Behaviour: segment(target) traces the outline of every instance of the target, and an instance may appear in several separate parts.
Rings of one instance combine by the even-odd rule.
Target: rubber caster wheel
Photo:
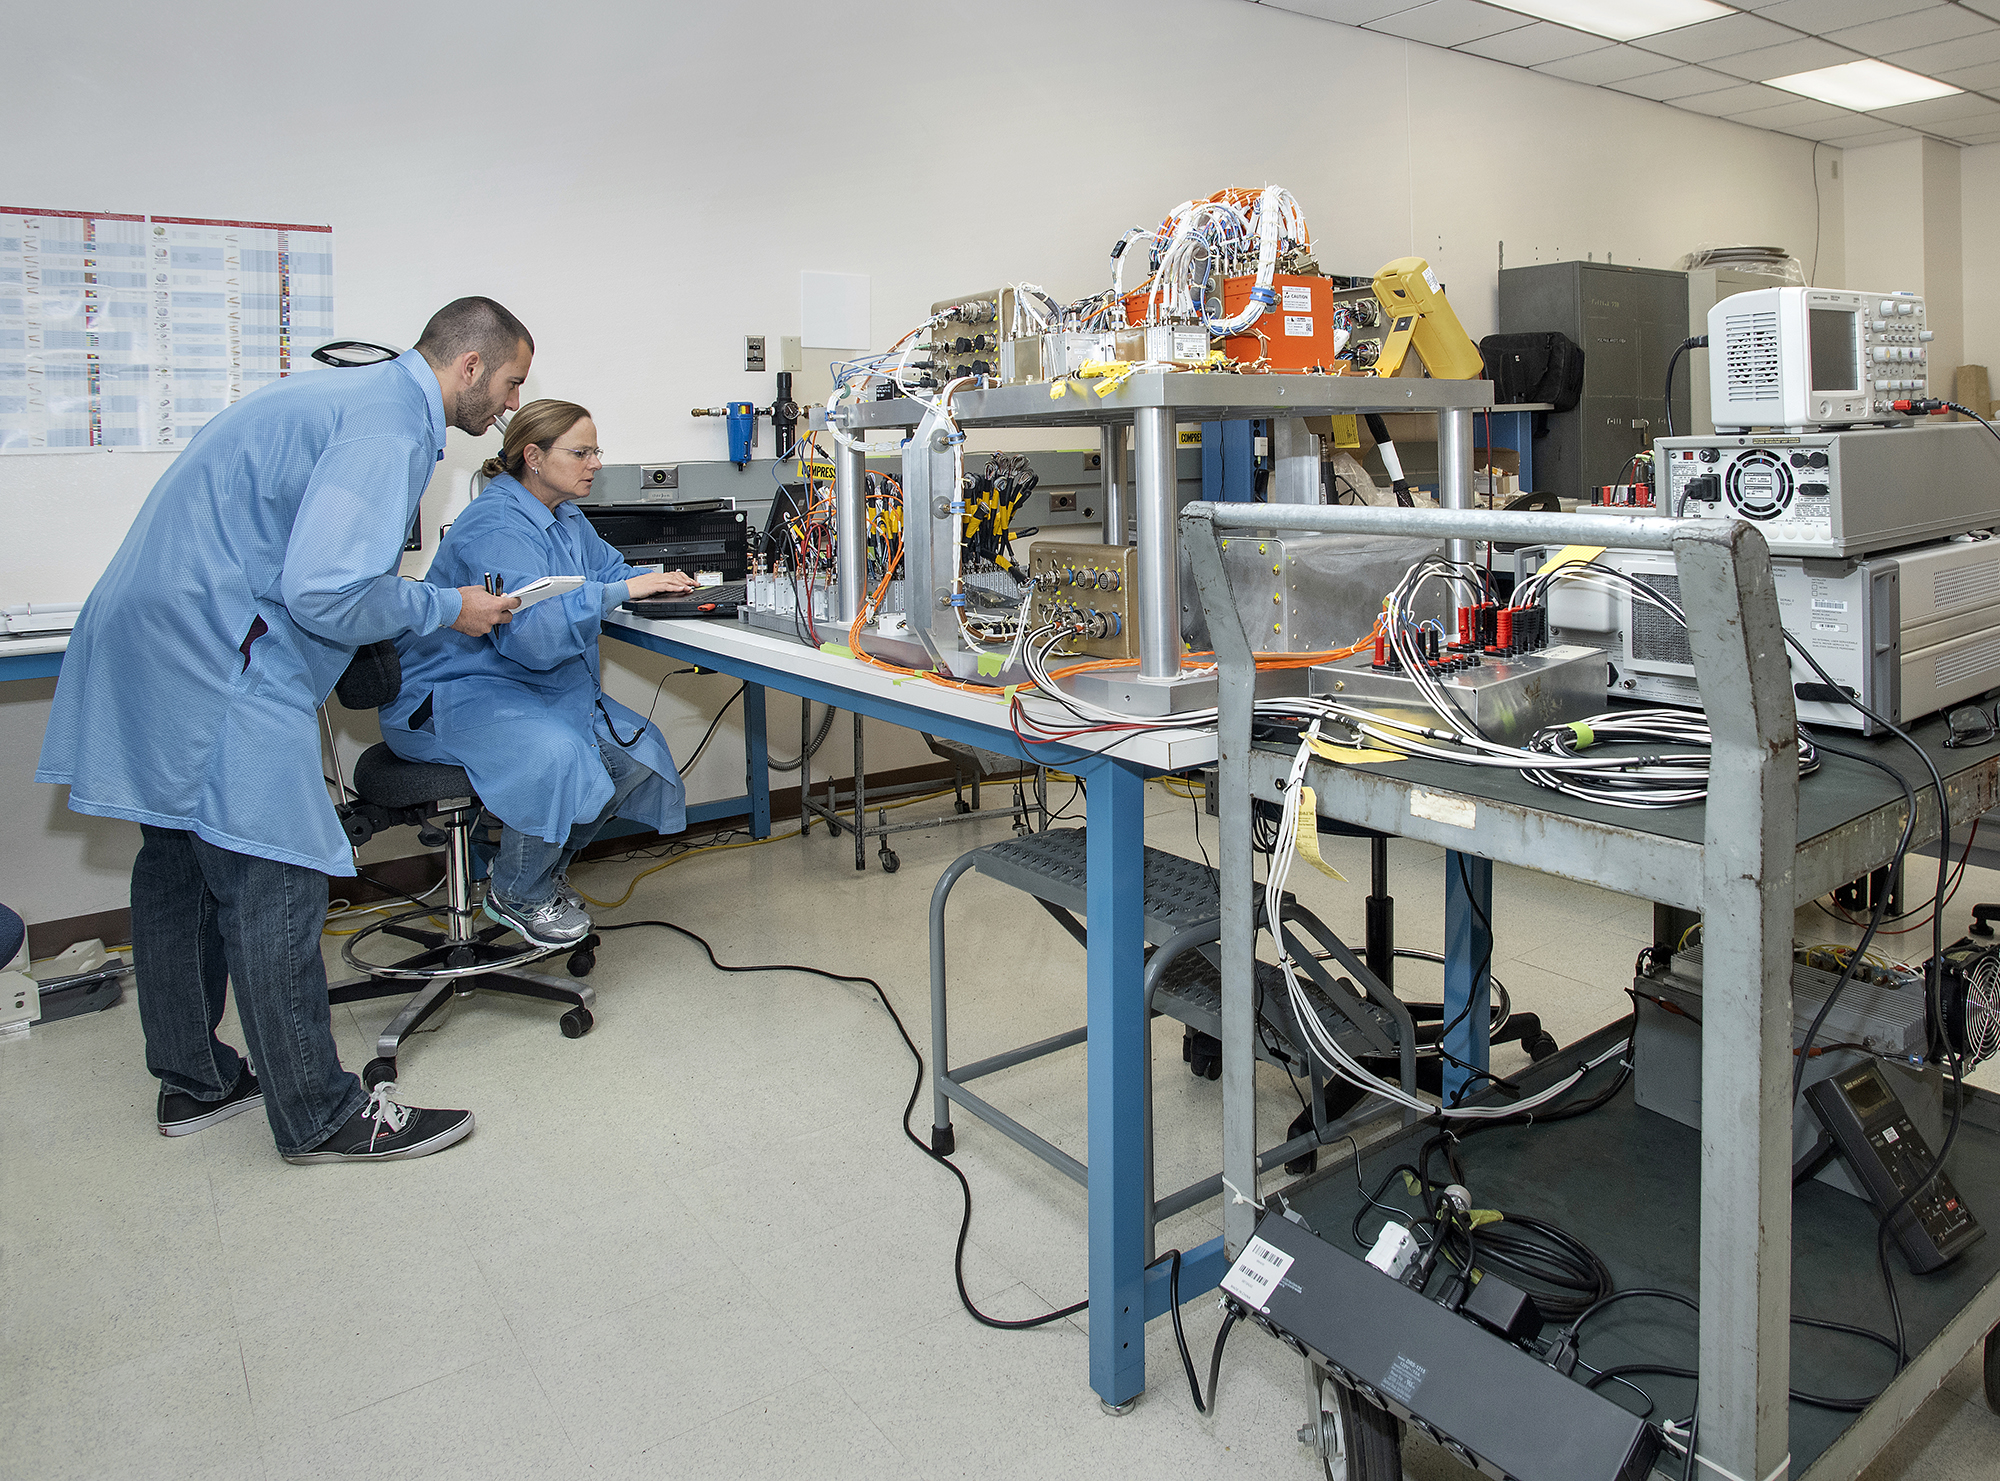
[[[586,976],[595,968],[595,953],[591,950],[579,950],[571,953],[567,960],[567,969],[572,976],[580,978]]]
[[[892,874],[898,871],[900,867],[900,858],[893,850],[883,849],[879,856],[881,866],[884,872]]]
[[[969,814],[972,810],[971,805],[963,799],[956,799],[954,805],[954,809],[956,813],[962,815]]]
[[[445,964],[449,969],[460,970],[475,966],[479,960],[476,954],[470,947],[461,946],[449,952],[445,960]]]
[[[1546,1031],[1526,1043],[1525,1047],[1532,1060],[1540,1061],[1559,1053],[1560,1047],[1556,1039]]]
[[[1310,1426],[1300,1435],[1317,1450],[1326,1481],[1399,1481],[1403,1474],[1401,1456],[1401,1426],[1392,1414],[1322,1374],[1320,1381],[1320,1422],[1318,1435],[1310,1435]]]
[[[393,1082],[396,1078],[397,1068],[395,1059],[377,1058],[367,1064],[362,1075],[364,1086],[371,1092],[380,1085]]]
[[[559,1020],[559,1026],[564,1038],[576,1039],[585,1035],[593,1025],[595,1019],[587,1009],[576,1007],[563,1014]]]

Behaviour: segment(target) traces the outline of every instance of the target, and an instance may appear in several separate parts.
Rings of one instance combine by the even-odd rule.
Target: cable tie
[[[1225,1175],[1221,1179],[1223,1187],[1232,1195],[1231,1203],[1236,1204],[1247,1204],[1257,1208],[1261,1211],[1267,1207],[1261,1198],[1248,1197],[1235,1187]]]

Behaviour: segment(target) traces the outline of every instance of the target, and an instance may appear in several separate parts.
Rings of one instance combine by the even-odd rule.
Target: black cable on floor
[[[979,1324],[1002,1330],[1027,1330],[1068,1318],[1089,1308],[1088,1299],[1027,1319],[1011,1320],[994,1318],[981,1311],[971,1299],[964,1277],[964,1256],[972,1213],[972,1197],[968,1178],[949,1157],[935,1151],[911,1130],[910,1117],[922,1090],[926,1062],[880,983],[870,976],[840,973],[801,964],[722,964],[707,941],[692,930],[665,920],[647,919],[595,927],[599,934],[647,926],[656,927],[681,935],[701,947],[714,969],[726,973],[797,972],[844,984],[864,985],[874,991],[916,1064],[916,1075],[902,1114],[901,1126],[906,1139],[934,1162],[948,1170],[960,1184],[964,1210],[954,1252],[954,1277],[961,1304]]]

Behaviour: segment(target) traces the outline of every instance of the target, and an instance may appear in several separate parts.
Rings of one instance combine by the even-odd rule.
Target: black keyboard
[[[696,619],[733,619],[739,609],[747,603],[747,587],[745,582],[732,582],[699,589],[681,596],[647,598],[624,602],[624,608],[639,616],[650,618]]]

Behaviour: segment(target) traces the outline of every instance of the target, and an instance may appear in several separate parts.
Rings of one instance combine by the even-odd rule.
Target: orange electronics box
[[[1222,348],[1230,358],[1247,364],[1266,358],[1273,372],[1294,372],[1317,369],[1335,373],[1342,368],[1336,361],[1331,280],[1323,276],[1274,275],[1273,289],[1280,301],[1264,313],[1249,332],[1223,340]],[[1256,280],[1252,274],[1223,280],[1223,317],[1233,316],[1247,304]],[[1145,316],[1147,299],[1144,289],[1125,295],[1127,324],[1138,324]]]

